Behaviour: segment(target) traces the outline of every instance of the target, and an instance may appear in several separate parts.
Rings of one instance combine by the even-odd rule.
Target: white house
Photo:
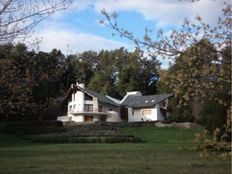
[[[132,122],[151,121],[160,121],[165,120],[165,119],[168,115],[167,109],[168,105],[168,98],[174,95],[172,94],[168,94],[148,95],[142,95],[141,92],[137,91],[132,91],[134,92],[127,92],[126,96],[122,99],[120,103],[122,110],[122,115],[124,115],[124,118],[127,118],[128,122]]]
[[[84,84],[80,84],[76,83],[77,84],[72,84],[67,94],[66,99],[68,100],[67,117],[68,115],[70,121],[79,122],[86,122],[107,121],[107,117],[109,117],[109,121],[112,120],[121,120],[119,115],[120,111],[120,105],[118,100],[111,97],[105,96],[101,94],[87,89]],[[120,118],[119,119],[112,119],[111,116],[114,115],[114,117],[119,117]]]
[[[101,121],[118,122],[122,120],[124,121],[133,122],[152,121],[163,120],[168,116],[167,110],[168,102],[168,98],[172,96],[173,94],[143,95],[138,91],[127,92],[126,96],[120,101],[112,97],[103,95],[85,88],[85,85],[76,83],[77,84],[72,84],[67,94],[66,98],[68,101],[68,107],[67,112],[68,120],[76,122],[92,122]]]

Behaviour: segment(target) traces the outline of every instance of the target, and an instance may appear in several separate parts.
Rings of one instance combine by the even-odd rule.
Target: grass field
[[[38,144],[23,140],[16,136],[0,135],[0,174],[53,174],[69,174],[73,173],[82,174],[147,174],[173,174],[177,173],[184,174],[229,174],[231,169],[230,164],[230,160],[225,161],[213,158],[201,158],[196,151],[193,150],[195,145],[194,138],[194,134],[199,130],[168,128],[123,128],[121,131],[135,135],[145,141],[145,143],[131,144],[126,143],[118,144]]]

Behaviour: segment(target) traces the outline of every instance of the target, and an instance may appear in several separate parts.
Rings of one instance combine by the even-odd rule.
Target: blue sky
[[[104,9],[109,12],[116,11],[119,15],[118,21],[121,26],[133,32],[138,37],[142,38],[146,27],[152,29],[154,36],[157,31],[162,28],[164,32],[168,33],[173,28],[178,28],[185,18],[194,19],[196,15],[202,15],[203,19],[212,25],[216,23],[217,17],[222,15],[221,9],[223,5],[222,0],[203,0],[193,3],[185,2],[177,0],[75,0],[71,8],[65,11],[59,12],[45,20],[36,27],[34,37],[41,38],[40,49],[43,51],[50,51],[54,48],[61,49],[64,54],[81,52],[89,50],[98,51],[102,49],[115,49],[123,46],[130,50],[134,49],[133,43],[124,38],[121,38],[116,36],[112,36],[113,31],[105,26],[100,25],[98,21],[104,17],[101,14],[101,10]],[[163,61],[165,66],[167,66],[167,62]]]

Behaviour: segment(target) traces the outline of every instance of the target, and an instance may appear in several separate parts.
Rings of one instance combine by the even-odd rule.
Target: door
[[[93,116],[84,116],[84,122],[93,122]]]
[[[121,108],[121,119],[124,121],[128,121],[128,108],[124,106]]]

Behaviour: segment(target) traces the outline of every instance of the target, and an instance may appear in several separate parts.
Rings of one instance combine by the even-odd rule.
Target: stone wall
[[[204,127],[200,125],[195,123],[190,122],[178,123],[174,122],[172,123],[168,123],[157,121],[149,121],[147,122],[103,122],[87,123],[89,124],[93,124],[101,126],[121,127],[155,127],[162,128],[166,127],[183,128],[202,128]],[[74,123],[72,124],[76,124],[78,123]],[[84,124],[86,123],[81,123]]]
[[[204,127],[200,125],[195,123],[189,122],[180,123],[172,122],[174,123],[165,124],[161,122],[157,122],[155,125],[155,126],[160,128],[163,127],[168,127],[183,128],[202,128]]]

